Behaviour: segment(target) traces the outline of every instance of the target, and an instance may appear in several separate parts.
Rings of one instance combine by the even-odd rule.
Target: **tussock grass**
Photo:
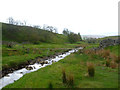
[[[94,77],[95,73],[95,68],[93,63],[89,62],[87,62],[88,73],[90,77]]]
[[[62,70],[62,83],[68,86],[69,87],[73,87],[74,83],[74,77],[72,73],[70,73],[67,75],[66,76],[66,71],[64,67]]]
[[[115,61],[111,61],[110,66],[112,69],[118,68],[117,67],[117,63],[116,65]]]
[[[102,57],[104,58],[108,58],[110,54],[110,50],[102,50]]]
[[[67,80],[67,84],[69,87],[73,87],[74,83],[74,78],[73,74],[70,73],[68,76]]]
[[[109,67],[110,67],[110,60],[108,58],[106,61],[106,66]]]
[[[62,70],[62,80],[63,84],[66,84],[67,83],[66,72],[64,68]]]

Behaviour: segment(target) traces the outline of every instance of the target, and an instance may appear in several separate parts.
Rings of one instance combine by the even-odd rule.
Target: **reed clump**
[[[94,77],[95,73],[95,68],[93,63],[89,62],[87,62],[88,73],[90,77]]]
[[[66,82],[67,84],[66,73],[65,69],[62,69],[62,81],[65,85]]]
[[[110,67],[110,60],[108,58],[106,61],[106,66],[109,67]]]
[[[69,75],[67,79],[67,84],[69,87],[73,87],[74,85],[74,78],[73,74],[69,74]]]

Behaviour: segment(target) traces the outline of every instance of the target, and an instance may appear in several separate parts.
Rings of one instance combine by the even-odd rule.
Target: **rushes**
[[[69,87],[73,87],[74,85],[74,78],[73,74],[70,73],[67,77],[65,69],[62,69],[62,80],[63,84],[67,85]]]
[[[110,67],[110,61],[111,60],[107,59],[106,64],[107,67]]]
[[[62,71],[62,81],[64,84],[67,83],[66,74],[66,72],[64,68]]]
[[[115,55],[115,54],[110,52],[110,50],[100,49],[102,50],[98,50],[95,52],[92,50],[85,50],[84,53],[89,55],[89,57],[90,55],[93,60],[95,57],[95,55],[99,56],[105,59],[105,66],[110,67],[113,69],[117,67],[120,62],[120,56]],[[89,73],[94,73],[94,66],[93,68],[92,64],[88,64],[88,73],[91,74]],[[90,74],[90,76],[91,76],[91,75]]]
[[[67,82],[68,86],[72,87],[74,84],[74,78],[73,74],[69,74],[68,79],[67,77]]]
[[[110,68],[115,69],[117,66],[117,64],[115,60],[107,60],[106,62],[106,66],[108,67],[112,67]]]
[[[104,58],[108,58],[110,55],[110,50],[96,50],[98,51],[90,50],[84,50],[84,53],[87,54],[94,55],[98,55]]]
[[[114,69],[117,67],[117,64],[113,61],[111,61],[110,66],[113,70]]]
[[[108,58],[110,54],[110,50],[102,50],[102,55],[104,58]]]
[[[94,77],[95,73],[95,71],[94,64],[90,62],[87,62],[88,73],[90,77]]]

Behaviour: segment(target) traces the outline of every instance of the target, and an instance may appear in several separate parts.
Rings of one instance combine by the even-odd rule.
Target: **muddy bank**
[[[39,57],[41,56],[39,56],[34,59],[29,60],[25,60],[27,61],[19,64],[20,65],[15,65],[11,67],[1,67],[3,68],[1,72],[0,70],[0,78],[4,77],[5,76],[10,73],[11,73],[16,70],[18,70],[24,68],[28,68],[29,70],[28,65],[31,65],[37,63],[43,64],[41,65],[48,63],[44,61],[50,59],[57,57],[55,56],[57,56],[61,54],[63,54],[73,49],[68,49],[66,50],[65,51],[60,53],[58,52],[57,51],[54,55],[46,56],[41,57],[43,56]]]

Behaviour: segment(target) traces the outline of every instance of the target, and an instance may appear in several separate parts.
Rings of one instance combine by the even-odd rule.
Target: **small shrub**
[[[66,74],[66,72],[64,68],[62,71],[62,81],[64,84],[67,83]]]
[[[106,62],[106,66],[109,67],[110,67],[110,62],[109,58]]]
[[[93,63],[87,63],[88,71],[88,73],[90,77],[94,77],[95,73],[95,68]]]
[[[67,79],[67,85],[71,87],[74,85],[74,78],[73,74],[70,74]]]

